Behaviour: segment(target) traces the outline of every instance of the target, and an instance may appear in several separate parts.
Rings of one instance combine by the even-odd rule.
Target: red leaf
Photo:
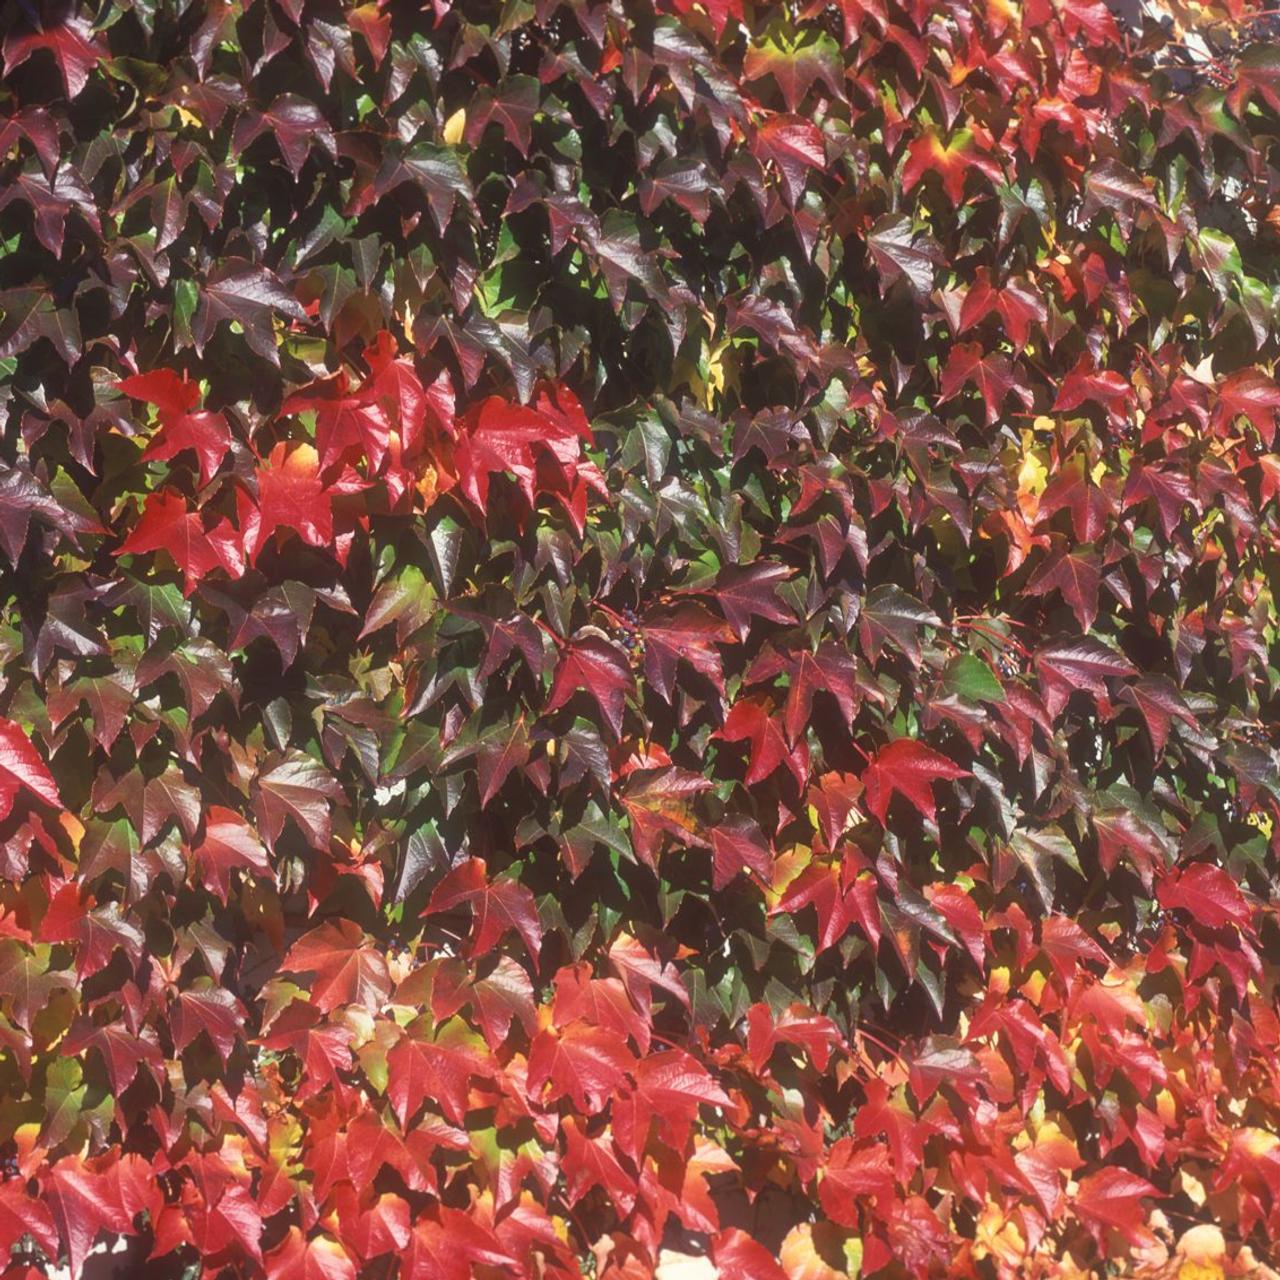
[[[945,144],[936,131],[930,129],[910,142],[902,174],[902,190],[907,193],[928,173],[937,173],[952,205],[962,204],[965,179],[970,169],[975,169],[992,181],[1000,181],[1003,177],[999,163],[976,147],[974,134],[965,128],[960,130]]]
[[[870,1196],[888,1199],[894,1196],[894,1177],[888,1149],[884,1144],[860,1145],[850,1137],[839,1139],[831,1149],[823,1178],[819,1186],[819,1196],[823,1207],[831,1218],[840,1225],[852,1227],[858,1225],[858,1204]]]
[[[59,809],[63,807],[57,787],[44,762],[27,735],[19,725],[0,717],[0,819],[7,817],[12,810],[15,799],[25,789],[46,804]]]
[[[1166,678],[1154,676],[1142,679],[1124,687],[1117,696],[1118,701],[1126,702],[1138,709],[1146,724],[1155,756],[1159,757],[1165,748],[1173,719],[1178,719],[1194,731],[1198,730],[1198,722],[1174,685]]]
[[[288,1234],[278,1247],[264,1257],[268,1280],[356,1280],[356,1267],[343,1246],[328,1236],[318,1235],[307,1239],[297,1226],[290,1226]]]
[[[825,1073],[832,1048],[842,1043],[840,1033],[831,1019],[817,1013],[800,1003],[793,1003],[776,1018],[767,1004],[757,1003],[748,1010],[748,1053],[754,1070],[758,1073],[766,1066],[775,1046],[780,1043],[791,1044],[805,1049],[817,1071]]]
[[[22,1180],[11,1178],[0,1182],[0,1258],[8,1258],[12,1247],[23,1236],[29,1233],[50,1260],[58,1257],[58,1240],[49,1206],[26,1193]]]
[[[760,159],[774,163],[780,173],[787,202],[794,207],[802,196],[809,169],[824,170],[826,165],[825,147],[822,134],[812,122],[797,116],[777,115],[760,125],[751,148]]]
[[[744,783],[749,787],[765,780],[781,765],[785,765],[803,791],[808,779],[809,751],[807,743],[802,739],[792,747],[788,746],[781,721],[772,714],[772,705],[767,699],[741,698],[731,708],[723,726],[714,736],[727,741],[747,741],[750,745],[749,763]]]
[[[531,407],[511,404],[497,396],[487,398],[458,421],[458,440],[453,454],[461,492],[484,514],[487,510],[491,474],[506,472],[513,475],[531,508],[539,491],[554,494],[570,512],[580,530],[585,513],[586,486],[605,488],[597,470],[582,457],[582,443],[592,441],[592,432],[578,402],[565,388],[543,387]]]
[[[1128,382],[1117,372],[1110,370],[1097,370],[1089,355],[1085,354],[1063,380],[1051,411],[1056,414],[1069,412],[1086,403],[1096,403],[1103,407],[1114,425],[1122,426],[1133,392]]]
[[[1186,911],[1197,924],[1212,929],[1234,924],[1243,929],[1249,929],[1252,919],[1252,911],[1248,902],[1233,879],[1221,868],[1205,863],[1193,863],[1164,879],[1158,887],[1157,896],[1165,910],[1181,909]]]
[[[236,868],[243,868],[269,879],[273,877],[273,871],[264,846],[252,826],[235,812],[214,804],[205,813],[205,836],[199,846],[193,848],[192,855],[200,866],[203,884],[225,904],[228,899],[231,871]]]
[[[303,1066],[304,1078],[294,1095],[300,1102],[327,1086],[340,1082],[339,1073],[349,1069],[352,1062],[351,1031],[340,1025],[328,1025],[323,1013],[312,1004],[295,998],[271,1023],[269,1032],[258,1041],[266,1048],[278,1051],[287,1049],[296,1054]]]
[[[634,679],[624,654],[614,645],[591,635],[571,643],[563,649],[546,708],[547,714],[564,705],[579,689],[588,692],[595,701],[615,737],[621,738],[623,713],[627,694],[634,689]]]
[[[900,738],[878,751],[871,760],[862,777],[868,811],[886,826],[889,806],[895,792],[907,799],[926,820],[933,821],[937,814],[931,785],[936,781],[957,779],[970,776],[969,771],[959,767],[945,756],[917,740]]]
[[[563,1027],[576,1020],[612,1029],[632,1038],[641,1053],[647,1053],[650,1042],[650,1028],[647,1016],[639,1012],[628,995],[627,988],[619,978],[593,978],[585,963],[562,968],[555,977],[555,993],[553,1005],[553,1020],[556,1026]]]
[[[43,1179],[43,1197],[65,1247],[73,1280],[78,1280],[83,1272],[84,1262],[100,1231],[131,1232],[133,1213],[127,1211],[103,1161],[86,1161],[74,1155],[60,1160],[49,1168]]]
[[[331,377],[319,380],[288,397],[281,407],[281,414],[298,414],[309,411],[316,415],[316,442],[319,472],[326,472],[344,458],[357,462],[364,456],[375,470],[381,467],[388,450],[390,424],[384,410],[371,389],[351,390],[345,371]]]
[[[989,427],[1000,418],[1004,401],[1010,392],[1014,392],[1025,408],[1031,404],[1031,392],[1021,381],[1007,357],[998,353],[988,355],[980,343],[954,345],[940,379],[939,400],[943,402],[955,397],[965,385],[973,384],[982,397],[986,412],[986,422]]]
[[[1268,449],[1272,447],[1276,432],[1277,413],[1280,413],[1280,388],[1274,380],[1256,368],[1246,368],[1230,375],[1217,387],[1217,400],[1213,412],[1213,426],[1218,429],[1229,427],[1236,417],[1243,416],[1251,423]]]
[[[215,568],[221,567],[233,578],[243,577],[245,540],[224,517],[213,529],[206,529],[201,513],[188,510],[186,500],[174,490],[162,490],[149,496],[140,519],[115,554],[121,555],[163,550],[169,554],[184,576],[184,594],[191,595],[199,581]]]
[[[265,110],[248,109],[238,116],[232,137],[232,157],[239,157],[262,133],[268,133],[275,142],[295,181],[313,145],[320,142],[335,158],[337,154],[335,137],[322,112],[315,104],[296,94],[288,93],[278,96]]]
[[[631,819],[631,839],[637,858],[651,869],[656,869],[661,837],[665,834],[682,843],[706,847],[709,842],[702,833],[692,802],[697,796],[711,788],[711,781],[691,771],[673,768],[636,770],[628,776],[625,790],[619,794],[619,801]]]
[[[388,1093],[397,1118],[406,1132],[425,1100],[437,1103],[447,1119],[458,1125],[465,1124],[471,1076],[492,1076],[494,1067],[484,1042],[457,1017],[440,1026],[431,1041],[408,1032],[392,1049],[387,1058],[389,1076]]]
[[[1141,1204],[1142,1197],[1160,1197],[1160,1191],[1146,1180],[1123,1169],[1106,1167],[1080,1180],[1079,1187],[1073,1202],[1076,1213],[1085,1220],[1103,1245],[1103,1228],[1115,1228],[1132,1244],[1139,1244],[1151,1238]]]
[[[332,492],[321,479],[319,459],[315,449],[307,443],[279,442],[257,473],[257,517],[245,541],[249,561],[255,564],[264,545],[277,530],[282,528],[296,531],[305,543],[318,547],[328,547],[333,540]]]
[[[127,395],[155,405],[159,411],[158,429],[142,455],[143,460],[169,460],[185,450],[194,451],[199,462],[202,485],[207,485],[231,449],[231,434],[223,413],[205,411],[191,412],[201,396],[198,386],[170,370],[162,368],[123,379],[116,386]]]
[[[882,932],[876,880],[871,876],[859,876],[854,861],[850,859],[836,865],[814,861],[790,884],[770,913],[795,913],[812,904],[817,916],[818,929],[815,941],[819,953],[839,942],[851,924],[857,924],[871,942],[873,949],[878,947]]]
[[[310,986],[310,1002],[323,1014],[341,1005],[354,1004],[369,1010],[379,1008],[391,991],[391,980],[386,959],[381,950],[369,944],[365,934],[353,920],[325,922],[297,940],[281,962],[280,968],[286,972],[315,974]]]
[[[731,1101],[702,1065],[688,1053],[679,1049],[672,1049],[640,1059],[634,1070],[635,1086],[613,1102],[615,1136],[623,1149],[637,1161],[646,1146],[651,1122],[656,1121],[660,1138],[674,1150],[683,1149],[700,1105],[730,1108]]]
[[[561,1122],[561,1130],[567,1142],[562,1166],[566,1176],[566,1193],[569,1205],[574,1205],[592,1189],[598,1187],[604,1190],[620,1214],[628,1215],[634,1206],[637,1194],[636,1179],[623,1168],[615,1152],[616,1148],[608,1133],[595,1137],[587,1137],[583,1131],[583,1122],[568,1114]]]
[[[635,1061],[622,1035],[607,1028],[575,1022],[561,1030],[548,1029],[537,1034],[530,1048],[528,1063],[528,1084],[533,1097],[540,1097],[547,1083],[553,1085],[551,1099],[569,1098],[578,1113],[592,1116],[604,1108]]]
[[[1026,584],[1026,590],[1033,594],[1044,594],[1056,589],[1073,611],[1082,631],[1087,632],[1091,629],[1098,613],[1098,594],[1101,577],[1098,556],[1092,552],[1082,553],[1064,552],[1045,562]]]
[[[671,703],[675,688],[677,664],[682,661],[710,681],[720,695],[724,696],[724,682],[720,646],[733,641],[734,633],[726,623],[696,604],[685,604],[676,610],[647,615],[641,626],[645,646],[644,657],[645,678],[666,702]]]
[[[1083,637],[1075,640],[1057,642],[1036,650],[1035,661],[1050,718],[1056,718],[1073,693],[1080,691],[1088,692],[1096,698],[1106,698],[1108,694],[1106,678],[1136,675],[1136,669],[1123,655],[1092,638]]]
[[[206,1033],[225,1064],[228,1057],[245,1027],[248,1015],[243,1005],[227,989],[213,986],[208,979],[197,979],[198,985],[179,992],[170,1013],[170,1024],[176,1051],[183,1052],[202,1031]]]
[[[712,1258],[721,1275],[742,1280],[789,1280],[787,1274],[778,1263],[772,1253],[740,1228],[729,1228],[719,1233],[712,1242]]]
[[[665,964],[652,954],[635,938],[625,933],[620,933],[609,948],[608,960],[619,974],[637,1008],[648,1018],[651,1001],[651,989],[656,987],[672,994],[687,1010],[691,1009],[690,997],[674,965]]]
[[[422,917],[468,904],[473,910],[472,931],[468,954],[473,958],[483,955],[492,949],[503,935],[514,928],[523,939],[530,957],[536,967],[541,947],[542,930],[532,892],[518,881],[508,877],[489,880],[485,860],[472,858],[459,864],[437,885],[422,913]]]

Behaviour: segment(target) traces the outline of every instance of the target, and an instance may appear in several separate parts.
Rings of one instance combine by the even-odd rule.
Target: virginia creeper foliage
[[[1273,19],[1236,1],[1171,7],[1097,0],[368,0],[0,0],[0,1100],[0,1276],[81,1275],[93,1250],[124,1238],[132,1274],[306,1280],[660,1280],[1261,1275],[1280,1235],[1280,925],[1277,921],[1280,236],[1280,53]]]

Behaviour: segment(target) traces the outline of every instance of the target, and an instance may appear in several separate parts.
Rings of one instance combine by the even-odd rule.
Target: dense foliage
[[[1110,10],[1099,0],[538,0],[345,4],[345,0],[2,0],[0,102],[0,565],[0,1249],[7,1280],[31,1280],[124,1236],[134,1274],[378,1280],[905,1277],[1260,1274],[1280,1233],[1280,927],[1277,923],[1277,280],[1280,254],[1280,53],[1269,18],[1226,5]]]

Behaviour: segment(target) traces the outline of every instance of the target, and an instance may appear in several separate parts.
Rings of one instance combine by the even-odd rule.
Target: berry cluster
[[[644,651],[644,640],[639,617],[635,610],[625,605],[615,616],[614,636],[627,651],[633,664],[642,659]]]

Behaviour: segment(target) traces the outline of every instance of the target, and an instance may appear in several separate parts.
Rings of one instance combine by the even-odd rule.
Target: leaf
[[[731,815],[709,829],[713,855],[713,888],[718,891],[723,889],[741,870],[753,871],[761,884],[771,885],[773,856],[768,842],[756,821],[750,817]]]
[[[604,1190],[619,1213],[628,1215],[634,1206],[637,1193],[635,1179],[622,1167],[609,1134],[592,1137],[585,1136],[583,1123],[570,1114],[563,1119],[561,1127],[566,1139],[563,1167],[566,1177],[566,1196],[570,1205],[575,1205],[593,1188]]]
[[[425,1100],[436,1103],[448,1120],[461,1126],[466,1122],[470,1081],[473,1076],[490,1077],[493,1070],[484,1042],[467,1028],[463,1020],[451,1018],[440,1026],[430,1041],[407,1033],[388,1054],[389,1083],[388,1094],[402,1127],[407,1130]]]
[[[204,836],[200,844],[192,849],[192,855],[198,864],[204,886],[225,904],[228,900],[232,870],[242,868],[268,879],[273,879],[273,871],[265,848],[252,826],[235,812],[222,806],[212,805],[206,811]]]
[[[57,787],[45,763],[22,728],[11,720],[0,718],[0,819],[6,818],[13,809],[15,801],[25,790],[45,804],[60,810],[63,806]]]
[[[184,595],[190,596],[202,579],[215,569],[222,568],[232,578],[242,577],[245,567],[242,537],[225,517],[209,530],[200,512],[189,511],[185,498],[173,490],[165,489],[148,497],[141,517],[117,551],[116,555],[138,555],[146,552],[165,551],[184,575]]]
[[[225,1065],[239,1038],[248,1016],[245,1008],[230,991],[214,985],[210,979],[198,978],[192,987],[178,992],[171,1009],[169,1018],[175,1049],[180,1054],[202,1033],[206,1034]]]
[[[902,174],[902,189],[908,192],[929,173],[937,173],[951,204],[958,206],[962,203],[966,175],[975,169],[996,183],[1003,177],[1000,166],[977,146],[975,133],[968,129],[957,129],[945,144],[936,130],[929,129],[914,139],[908,147]]]
[[[809,32],[801,36],[794,42],[769,38],[748,48],[743,63],[744,78],[750,82],[770,75],[780,92],[788,112],[795,114],[815,83],[820,81],[830,93],[839,96],[842,89],[843,70],[839,45],[828,34]]]
[[[650,1124],[655,1123],[662,1140],[675,1149],[682,1148],[701,1105],[728,1108],[731,1104],[729,1098],[700,1063],[682,1049],[670,1049],[639,1060],[633,1072],[635,1084],[614,1103],[615,1132],[623,1149],[635,1159],[644,1147]]]
[[[857,924],[869,940],[873,949],[877,949],[882,935],[881,912],[878,902],[877,884],[873,877],[858,877],[851,861],[843,866],[813,862],[787,886],[771,913],[795,913],[810,905],[815,908],[818,926],[814,941],[819,953],[840,942],[852,924]]]
[[[315,104],[296,94],[285,93],[279,96],[263,111],[251,110],[239,115],[232,136],[233,156],[243,152],[263,133],[270,134],[296,181],[312,145],[319,143],[336,159],[338,153],[334,135],[324,116]]]
[[[615,738],[621,738],[623,713],[627,696],[634,688],[634,679],[622,652],[612,644],[591,636],[571,642],[563,648],[545,710],[548,714],[563,706],[579,691],[587,692],[598,706]]]
[[[484,91],[474,97],[468,106],[464,137],[468,145],[475,146],[481,141],[486,130],[492,124],[497,124],[503,137],[514,145],[523,157],[527,157],[532,143],[532,124],[539,109],[542,94],[539,81],[532,76],[514,75],[505,78],[500,91]]]
[[[1139,1244],[1150,1239],[1151,1233],[1142,1210],[1141,1201],[1144,1197],[1160,1197],[1160,1191],[1146,1180],[1121,1168],[1105,1167],[1081,1179],[1073,1203],[1076,1213],[1084,1219],[1101,1243],[1104,1229],[1116,1229],[1130,1244]]]
[[[54,991],[74,989],[74,973],[51,966],[51,948],[40,945],[31,950],[13,938],[0,939],[0,992],[12,1020],[25,1030],[30,1030],[32,1020],[48,1003]]]
[[[610,1029],[574,1022],[561,1030],[546,1029],[533,1039],[529,1054],[528,1083],[534,1096],[539,1098],[550,1084],[552,1099],[569,1098],[577,1111],[584,1115],[594,1115],[602,1111],[635,1061],[622,1036]]]
[[[694,807],[695,797],[712,787],[709,780],[688,770],[672,769],[636,771],[629,776],[625,789],[619,794],[619,802],[630,818],[632,842],[637,859],[655,869],[662,836],[667,835],[682,843],[704,846],[708,844]]]
[[[1210,929],[1220,928],[1232,923],[1245,931],[1251,928],[1253,912],[1238,886],[1223,869],[1204,863],[1192,863],[1164,878],[1158,886],[1157,895],[1161,906],[1168,910],[1180,909],[1186,911],[1195,923]]]
[[[933,783],[971,776],[969,771],[957,766],[945,756],[921,742],[901,737],[878,751],[871,758],[862,776],[867,809],[883,826],[887,826],[888,809],[895,793],[901,795],[929,822],[936,820],[936,808],[932,787]]]
[[[349,213],[357,215],[389,193],[407,184],[415,185],[424,195],[438,232],[443,234],[451,219],[456,203],[460,200],[468,207],[474,200],[471,185],[456,153],[452,148],[439,148],[426,143],[418,143],[399,155],[389,149],[373,182],[353,200]]]
[[[1005,701],[1005,694],[1001,682],[988,665],[974,654],[960,654],[951,660],[943,672],[942,687],[948,694],[961,697],[972,702],[1000,703]]]
[[[886,641],[890,641],[916,665],[921,662],[920,629],[925,626],[940,626],[941,621],[935,613],[894,585],[881,585],[869,594],[859,617],[859,633],[865,654],[871,661],[877,657]]]
[[[489,880],[485,860],[471,858],[457,865],[436,887],[422,913],[424,917],[466,905],[472,908],[473,918],[469,952],[472,958],[487,954],[508,931],[515,929],[523,939],[530,958],[536,967],[542,942],[542,930],[531,890],[514,879],[504,877]]]
[[[905,281],[909,289],[919,296],[924,297],[933,289],[934,267],[941,259],[939,251],[925,236],[915,234],[910,218],[903,214],[887,214],[878,220],[866,236],[867,249],[881,278],[882,291],[900,280]]]
[[[955,344],[942,372],[939,390],[941,400],[945,402],[957,395],[964,386],[973,385],[982,397],[986,412],[986,424],[991,426],[1000,418],[1003,405],[1010,393],[1014,393],[1025,409],[1031,405],[1031,391],[1022,383],[1016,370],[1005,356],[999,353],[989,355],[979,343]]]
[[[80,16],[67,16],[60,19],[46,19],[39,30],[26,32],[10,30],[4,38],[3,55],[6,75],[10,74],[38,51],[47,50],[57,63],[68,99],[76,99],[87,86],[89,76],[107,52],[101,42],[94,38],[92,27]]]
[[[197,354],[202,356],[216,329],[222,322],[234,322],[240,325],[251,350],[275,366],[279,361],[272,323],[275,313],[301,323],[307,319],[303,309],[274,273],[245,259],[227,258],[206,277],[200,290],[191,330]]]
[[[1049,716],[1055,719],[1075,691],[1088,692],[1096,698],[1108,697],[1107,677],[1133,676],[1137,671],[1125,657],[1097,640],[1086,638],[1054,642],[1036,650],[1035,663]]]
[[[1049,914],[1054,910],[1056,879],[1056,861],[1064,862],[1078,873],[1080,869],[1075,847],[1059,828],[1048,827],[1035,829],[1016,829],[1010,837],[1010,848],[1018,861],[1028,873],[1044,911]]]
[[[749,761],[744,783],[750,787],[765,780],[779,767],[785,765],[801,790],[807,785],[809,766],[809,749],[803,738],[793,746],[788,745],[781,722],[773,713],[772,705],[764,699],[740,698],[731,708],[723,726],[714,736],[730,742],[745,741],[749,743]]]
[[[740,641],[746,641],[753,617],[780,623],[792,622],[792,616],[777,597],[778,587],[792,577],[793,571],[783,565],[775,563],[760,563],[749,566],[728,566],[719,573],[713,592],[726,619],[736,632]]]
[[[285,972],[314,974],[309,991],[309,1002],[322,1013],[328,1013],[339,1006],[356,1005],[372,1011],[381,1006],[392,988],[386,958],[370,943],[356,922],[345,920],[325,922],[296,941],[280,963]]]
[[[356,1266],[347,1252],[339,1242],[325,1235],[305,1237],[297,1226],[291,1226],[283,1241],[264,1258],[268,1280],[356,1280]]]
[[[290,446],[282,441],[275,446],[265,463],[257,471],[257,516],[245,541],[249,563],[255,564],[264,546],[279,529],[293,530],[309,545],[325,548],[333,541],[332,492],[321,479],[319,456],[309,444],[301,443]]]
[[[290,819],[315,850],[323,851],[328,847],[330,836],[330,802],[340,801],[344,794],[337,781],[316,761],[295,749],[269,757],[257,774],[254,792],[254,805],[259,827],[264,834],[269,848],[273,849],[283,830],[286,819]]]
[[[1173,720],[1178,719],[1194,731],[1198,730],[1198,722],[1173,684],[1165,678],[1152,677],[1141,679],[1123,688],[1117,696],[1117,700],[1126,702],[1138,709],[1146,724],[1151,741],[1153,753],[1158,756],[1164,751]]]
[[[747,1280],[788,1280],[787,1274],[778,1263],[772,1253],[746,1232],[738,1228],[730,1228],[718,1233],[712,1244],[712,1256],[722,1275],[732,1275]]]
[[[1086,632],[1092,629],[1098,610],[1098,594],[1101,577],[1099,559],[1092,553],[1063,552],[1046,561],[1028,581],[1025,589],[1034,594],[1042,594],[1056,590],[1073,612],[1082,630]]]
[[[661,611],[646,615],[640,627],[644,642],[644,673],[647,681],[669,705],[675,690],[678,663],[683,662],[710,682],[720,695],[724,696],[724,678],[720,647],[733,641],[735,633],[727,624],[696,604],[685,604],[672,611]]]
[[[620,933],[609,947],[608,960],[619,974],[635,1006],[647,1017],[649,1012],[653,987],[663,990],[674,996],[687,1010],[691,1008],[689,995],[674,966],[663,962],[644,947],[639,940],[625,933]]]
[[[762,160],[773,163],[778,169],[788,204],[794,207],[802,196],[810,169],[823,170],[826,166],[825,146],[821,132],[811,121],[792,115],[777,115],[767,120],[757,131],[751,147]]]
[[[143,460],[168,460],[187,450],[194,452],[199,462],[202,486],[208,484],[231,449],[231,436],[224,414],[204,411],[192,412],[200,397],[198,386],[166,369],[156,369],[150,373],[126,378],[116,385],[127,395],[155,405],[159,411],[159,427],[143,454]]]
[[[387,455],[391,423],[386,412],[370,387],[352,389],[345,373],[340,371],[335,377],[319,380],[288,397],[281,407],[281,414],[315,413],[316,419],[316,440],[319,472],[328,472],[345,457],[355,460],[365,457],[375,469],[380,467]],[[289,457],[297,457],[297,449]]]
[[[758,1002],[748,1012],[748,1053],[754,1070],[759,1074],[767,1064],[775,1047],[782,1043],[804,1048],[817,1071],[825,1072],[833,1048],[842,1042],[839,1032],[831,1020],[798,1003],[792,1004],[776,1018],[767,1005]]]
[[[24,467],[17,466],[0,471],[0,545],[15,568],[28,542],[32,517],[36,518],[41,526],[56,529],[78,546],[77,534],[88,532],[104,532],[98,523],[62,505],[48,488]]]
[[[105,1230],[115,1233],[131,1231],[133,1214],[113,1190],[108,1173],[101,1168],[101,1162],[89,1162],[78,1156],[67,1156],[49,1167],[44,1183],[44,1199],[65,1247],[71,1275],[79,1278],[83,1273],[84,1263],[100,1232]]]

